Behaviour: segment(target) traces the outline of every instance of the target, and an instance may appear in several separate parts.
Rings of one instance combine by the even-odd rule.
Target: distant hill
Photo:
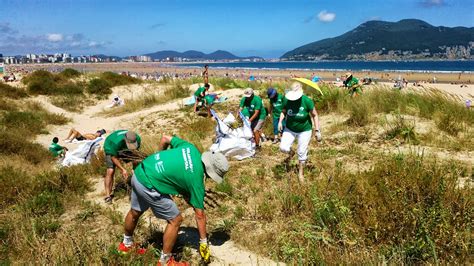
[[[370,21],[362,24],[353,30],[337,37],[325,39],[304,45],[284,54],[280,59],[289,60],[309,60],[326,59],[333,60],[356,59],[420,59],[424,58],[457,59],[474,59],[474,28],[458,27],[451,28],[442,26],[436,27],[429,24],[423,21],[414,19],[407,19],[396,22]]]
[[[240,57],[233,54],[227,51],[219,50],[212,53],[208,54],[198,51],[191,50],[181,53],[176,51],[168,50],[163,51],[158,51],[154,53],[145,54],[146,56],[150,56],[153,60],[163,60],[167,58],[185,58],[195,60],[232,60],[255,59],[263,59],[260,57],[253,56],[249,57]]]

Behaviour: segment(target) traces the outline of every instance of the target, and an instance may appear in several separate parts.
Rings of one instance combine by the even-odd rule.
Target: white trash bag
[[[61,163],[61,165],[66,167],[69,166],[80,164],[84,164],[90,162],[91,159],[93,155],[95,155],[96,151],[100,146],[100,142],[105,138],[99,137],[94,140],[87,140],[85,141],[80,145],[75,150],[66,152],[66,153],[65,157]]]
[[[223,153],[226,157],[230,157],[239,160],[251,157],[255,154],[255,144],[253,140],[253,133],[251,129],[250,123],[246,117],[239,113],[244,125],[241,128],[233,129],[228,125],[235,122],[235,117],[231,113],[222,121],[212,109],[211,114],[217,120],[216,133],[216,142],[210,147],[210,151]]]

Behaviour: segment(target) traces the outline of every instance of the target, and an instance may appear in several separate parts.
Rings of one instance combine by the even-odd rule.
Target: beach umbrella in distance
[[[320,77],[318,76],[314,76],[312,79],[313,82],[318,82],[320,79]]]
[[[321,89],[319,88],[318,84],[308,79],[304,78],[293,78],[291,79],[302,83],[311,87],[315,89],[321,93],[321,95],[324,95]]]

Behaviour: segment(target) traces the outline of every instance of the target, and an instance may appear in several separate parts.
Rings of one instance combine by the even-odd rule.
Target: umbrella
[[[316,83],[308,79],[304,78],[293,78],[291,79],[299,82],[300,82],[309,86],[315,89],[321,93],[321,95],[324,95],[322,91]]]

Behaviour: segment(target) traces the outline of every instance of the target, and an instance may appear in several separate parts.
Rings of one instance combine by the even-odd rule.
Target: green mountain
[[[316,60],[320,59],[335,60],[365,59],[369,60],[394,59],[417,59],[430,58],[434,59],[438,58],[445,59],[474,59],[474,28],[433,26],[423,21],[414,19],[407,19],[396,22],[370,21],[362,24],[353,30],[337,37],[325,39],[304,45],[286,53],[280,58],[284,60]]]

